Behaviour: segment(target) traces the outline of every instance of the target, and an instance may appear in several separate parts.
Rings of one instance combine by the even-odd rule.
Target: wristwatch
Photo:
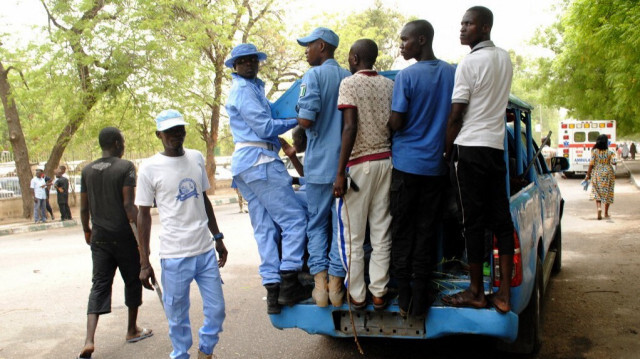
[[[212,238],[216,241],[224,239],[224,236],[222,232],[220,232],[216,234]]]

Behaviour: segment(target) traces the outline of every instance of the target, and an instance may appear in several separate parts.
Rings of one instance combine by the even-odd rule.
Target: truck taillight
[[[569,149],[567,148],[565,148],[564,150],[563,148],[563,152],[564,154],[568,154],[569,153]]]
[[[564,135],[563,138],[565,140],[569,140],[569,136],[568,135]]]
[[[613,123],[607,123],[606,127],[608,128],[612,128],[613,127]]]
[[[564,129],[568,128],[567,127],[567,124],[563,124],[565,123],[561,124],[561,128]]]
[[[514,229],[513,235],[514,245],[513,268],[511,284],[511,287],[516,287],[521,285],[522,281],[522,257],[519,238],[515,230]],[[500,287],[500,281],[499,250],[497,244],[497,239],[494,234],[493,241],[493,278],[494,276],[493,285],[495,287]]]

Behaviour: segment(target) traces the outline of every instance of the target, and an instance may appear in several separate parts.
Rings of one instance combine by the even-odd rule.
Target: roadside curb
[[[623,161],[622,163],[626,169],[629,173],[631,182],[638,188],[640,189],[639,181],[637,180],[636,179],[634,174],[627,165],[626,162]]]
[[[49,229],[78,226],[79,222],[75,219],[70,220],[62,221],[53,221],[45,223],[35,224],[19,224],[8,228],[4,228],[0,229],[0,236],[15,234],[31,232],[41,231]]]
[[[0,226],[0,237],[15,234],[41,231],[51,229],[68,227],[72,227],[80,225],[79,219],[71,219],[73,220],[59,221],[51,221],[44,223],[34,224],[36,223],[17,223],[13,225]],[[238,203],[238,198],[229,196],[230,197],[221,197],[215,198],[209,197],[213,206],[216,206],[228,204]],[[157,214],[157,209],[152,207],[151,212],[152,216]]]

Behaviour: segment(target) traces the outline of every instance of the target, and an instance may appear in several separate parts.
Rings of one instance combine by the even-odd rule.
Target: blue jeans
[[[333,184],[325,184],[307,183],[306,188],[308,204],[308,215],[309,221],[307,227],[307,235],[309,240],[308,247],[309,256],[308,265],[310,269],[310,274],[314,275],[317,273],[328,269],[329,274],[339,277],[345,277],[346,273],[341,261],[337,241],[337,228],[331,224],[337,220],[337,213],[334,205],[333,188]],[[329,255],[327,255],[328,248],[331,242]]]
[[[190,284],[195,279],[199,288],[203,303],[204,324],[199,331],[199,350],[206,354],[211,354],[218,341],[225,315],[225,306],[221,283],[221,279],[214,249],[194,257],[178,258],[161,259],[162,274],[161,279],[164,288],[163,299],[165,311],[169,325],[169,335],[173,348],[170,358],[175,359],[189,359],[188,351],[192,344],[191,327],[189,317],[190,300],[189,295]]]
[[[46,199],[36,199],[34,203],[34,220],[36,223],[40,221],[45,222],[46,220]]]
[[[304,251],[306,239],[305,234],[307,223],[305,211],[297,199],[292,187],[290,177],[281,161],[277,160],[249,168],[234,177],[234,182],[248,203],[249,213],[261,260],[259,271],[262,278],[262,284],[280,283],[280,271],[298,271],[302,269]],[[281,256],[279,249],[281,245]]]

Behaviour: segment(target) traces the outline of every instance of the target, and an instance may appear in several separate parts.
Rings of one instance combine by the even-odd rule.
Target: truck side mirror
[[[569,167],[569,162],[567,158],[563,157],[555,157],[551,158],[551,167],[550,172],[554,173],[557,172],[561,172],[567,170]]]

